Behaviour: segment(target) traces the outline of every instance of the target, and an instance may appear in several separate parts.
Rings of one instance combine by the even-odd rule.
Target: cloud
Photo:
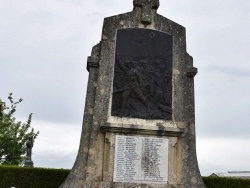
[[[38,167],[61,168],[66,168],[70,169],[73,165],[76,158],[77,152],[79,147],[81,131],[81,125],[55,123],[51,122],[34,121],[33,123],[35,130],[39,130],[40,132],[34,144],[33,151],[33,161],[35,166]]]
[[[197,119],[196,120],[197,129],[201,130],[198,132],[204,136],[213,137],[249,137],[249,115],[249,107],[250,103],[248,92],[249,94],[249,87],[245,87],[250,83],[250,77],[246,75],[238,75],[238,73],[217,69],[208,71],[201,73],[202,74],[196,77],[197,81],[196,88],[196,115]],[[201,77],[205,77],[202,79]]]
[[[249,160],[250,155],[250,151],[245,148],[243,147],[245,146],[249,145],[250,139],[229,138],[223,139],[219,138],[215,139],[211,138],[202,139],[202,138],[197,140],[197,146],[198,154],[197,152],[198,157],[199,165],[202,175],[205,176],[209,175],[215,172],[239,171],[245,171],[249,169],[250,165],[247,161]],[[241,151],[244,148],[244,152]]]

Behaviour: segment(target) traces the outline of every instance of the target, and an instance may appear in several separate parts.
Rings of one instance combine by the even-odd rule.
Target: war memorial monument
[[[87,62],[87,68],[89,75],[80,145],[75,163],[69,175],[60,188],[205,188],[200,173],[197,161],[196,152],[194,97],[194,80],[197,70],[193,65],[193,59],[186,51],[186,35],[184,27],[158,14],[159,0],[133,0],[134,7],[133,11],[104,19],[103,29],[100,43],[93,47],[91,55]]]

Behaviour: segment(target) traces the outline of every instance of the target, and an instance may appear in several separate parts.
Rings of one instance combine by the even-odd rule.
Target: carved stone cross
[[[133,1],[134,7],[140,7],[142,8],[141,13],[141,22],[144,24],[151,24],[152,20],[152,9],[156,9],[157,10],[159,6],[159,0],[135,0]]]

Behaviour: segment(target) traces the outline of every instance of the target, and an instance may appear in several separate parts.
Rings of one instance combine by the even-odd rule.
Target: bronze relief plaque
[[[171,35],[159,31],[147,29],[136,29],[132,28],[130,29],[121,29],[117,31],[116,41],[115,62],[113,84],[113,91],[111,115],[113,116],[149,119],[155,119],[172,120],[172,58],[173,40]]]

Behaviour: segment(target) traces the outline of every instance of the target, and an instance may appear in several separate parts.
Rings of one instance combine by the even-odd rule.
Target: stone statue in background
[[[33,167],[34,165],[33,166],[32,155],[33,139],[33,137],[29,137],[27,142],[26,143],[26,155],[25,162],[24,166],[27,167]]]

